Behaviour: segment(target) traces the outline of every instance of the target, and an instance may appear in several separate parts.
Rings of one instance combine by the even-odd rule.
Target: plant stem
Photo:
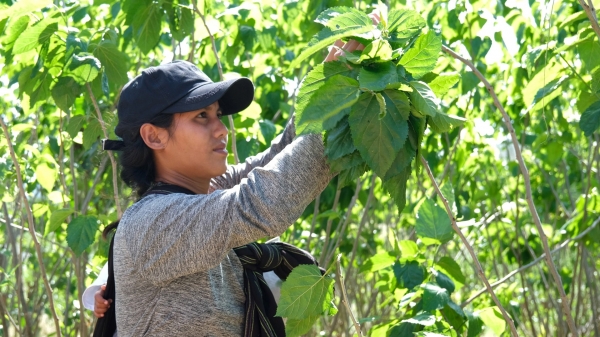
[[[452,50],[445,46],[442,46],[443,51],[460,61],[469,67],[473,72],[484,84],[487,90],[493,98],[494,104],[502,114],[504,123],[509,132],[522,175],[523,175],[526,192],[526,199],[540,238],[542,242],[546,260],[550,272],[558,288],[561,300],[562,311],[566,317],[569,328],[574,337],[579,336],[577,328],[570,311],[569,304],[560,276],[552,259],[547,238],[543,230],[540,218],[533,200],[532,191],[529,172],[524,161],[517,137],[508,115],[504,108],[500,103],[494,89],[472,62],[462,57]]]
[[[499,285],[503,283],[519,272],[522,272],[537,264],[540,261],[545,258],[545,253],[542,254],[531,262],[513,271],[497,281],[491,284],[492,288],[494,288]],[[599,217],[593,224],[574,238],[570,238],[566,240],[553,250],[552,249],[551,254],[555,253],[559,251],[565,247],[573,241],[576,241],[582,238],[586,235],[597,226],[600,221]],[[463,307],[467,305],[486,291],[486,289],[481,289],[460,305]]]
[[[420,160],[428,175],[436,192],[441,199],[449,216],[454,231],[458,234],[467,250],[468,250],[474,263],[477,275],[482,280],[496,305],[501,312],[505,320],[508,324],[511,330],[512,337],[519,336],[513,321],[508,314],[498,299],[485,275],[482,267],[472,247],[457,225],[455,217],[447,200],[440,189],[430,168],[427,162],[421,154]]]
[[[59,321],[55,309],[52,289],[48,281],[40,243],[37,239],[34,224],[33,214],[26,196],[20,165],[13,148],[8,129],[3,119],[0,117],[0,123],[4,133],[7,142],[7,146],[11,156],[15,168],[19,191],[22,201],[22,207],[24,207],[27,214],[28,224],[28,228],[34,244],[41,274],[46,289],[47,297],[48,297],[50,310],[53,317],[56,331],[56,336],[61,337],[61,333]]]
[[[211,42],[213,52],[216,60],[218,71],[219,71],[220,81],[224,80],[223,70],[217,50],[216,46],[215,39],[208,26],[205,18],[204,14],[200,12],[196,5],[196,1],[193,1],[193,6],[194,10],[200,17],[206,30],[209,35]],[[236,134],[234,122],[232,116],[228,114],[228,120],[232,137],[232,149],[234,156],[235,164],[239,164],[240,160],[238,155],[236,141]]]
[[[585,0],[579,0],[579,2],[582,7],[586,13],[591,23],[593,29],[598,37],[600,43],[600,27],[596,13],[596,9],[595,9],[591,0],[589,0],[586,4]]]
[[[117,208],[118,218],[122,217],[122,210],[120,204],[118,189],[118,178],[116,161],[112,152],[108,150],[108,155],[111,162],[112,170],[113,190],[116,208]],[[98,117],[102,130],[105,138],[108,139],[108,134],[105,123],[102,116],[101,111],[98,104],[94,94],[93,93],[90,84],[86,82],[86,87],[87,89]]]
[[[346,289],[344,283],[344,278],[342,272],[341,264],[340,261],[342,254],[337,255],[337,265],[339,281],[342,292],[342,302],[345,306],[354,325],[356,331],[359,337],[363,337],[360,325],[354,316],[350,308],[349,303],[347,298]]]

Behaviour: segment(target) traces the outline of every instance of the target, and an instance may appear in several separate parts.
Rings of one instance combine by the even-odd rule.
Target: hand
[[[95,293],[94,298],[95,302],[94,307],[94,313],[97,318],[99,318],[104,317],[105,312],[110,308],[110,304],[114,301],[112,299],[108,299],[108,300],[104,298],[104,294],[106,287],[106,285],[102,285],[100,290]]]
[[[338,59],[342,55],[346,52],[352,52],[358,50],[363,50],[365,46],[354,40],[350,40],[344,44],[341,40],[337,40],[334,44],[324,61],[325,62],[333,61]],[[374,12],[370,13],[369,16],[372,20],[373,24],[376,25],[380,22],[380,18],[378,14]]]

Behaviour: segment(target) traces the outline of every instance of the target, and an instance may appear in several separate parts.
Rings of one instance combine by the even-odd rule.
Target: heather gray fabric
[[[264,238],[278,236],[300,216],[304,209],[326,186],[332,176],[326,163],[321,135],[300,136],[294,140],[295,131],[291,122],[282,135],[276,139],[268,150],[236,166],[230,166],[225,174],[212,182],[210,194],[202,195],[171,194],[167,195],[149,195],[126,210],[115,235],[114,250],[114,267],[116,286],[116,314],[119,337],[140,336],[241,336],[244,316],[243,268],[232,248]]]

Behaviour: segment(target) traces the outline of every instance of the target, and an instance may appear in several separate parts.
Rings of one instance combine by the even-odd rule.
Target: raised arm
[[[240,183],[242,179],[247,177],[248,173],[253,169],[257,167],[263,167],[268,163],[288,145],[292,142],[295,136],[294,118],[291,118],[283,132],[272,141],[268,149],[254,156],[249,156],[243,163],[228,166],[227,171],[222,175],[212,180],[209,193],[215,190],[232,188],[234,186]]]
[[[182,276],[206,270],[218,265],[232,248],[254,241],[263,237],[279,235],[300,216],[305,208],[326,186],[332,177],[325,159],[321,134],[300,136],[263,167],[255,167],[241,183],[230,189],[220,190],[204,195],[189,195],[177,194],[150,196],[134,205],[124,214],[116,236],[115,249],[130,256],[136,269],[153,283],[160,285]]]

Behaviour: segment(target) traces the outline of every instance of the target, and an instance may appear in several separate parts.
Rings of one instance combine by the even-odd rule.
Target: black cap
[[[118,113],[119,123],[133,124],[142,124],[153,119],[158,114],[171,114],[192,111],[208,106],[214,102],[219,101],[222,113],[228,115],[242,111],[250,105],[254,96],[254,86],[248,78],[240,78],[218,82],[214,82],[192,63],[185,61],[175,61],[146,69],[139,75],[124,86],[121,93],[117,109]],[[118,148],[104,148],[108,150],[118,150]],[[117,136],[122,137],[122,135],[117,130]]]

